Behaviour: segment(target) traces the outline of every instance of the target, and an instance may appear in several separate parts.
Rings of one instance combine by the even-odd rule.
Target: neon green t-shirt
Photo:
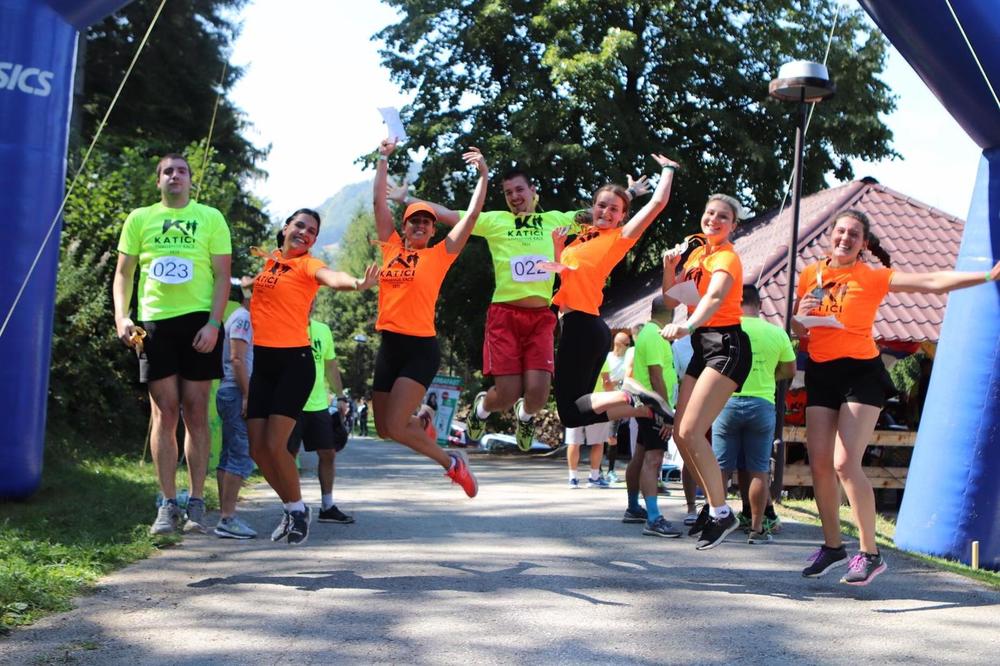
[[[516,216],[508,211],[483,211],[478,218],[471,234],[485,238],[492,257],[495,277],[495,289],[492,302],[507,302],[537,295],[551,301],[554,278],[554,274],[537,268],[538,262],[554,260],[554,250],[551,231],[562,226],[576,226],[574,220],[576,212],[549,211]]]
[[[662,337],[659,326],[654,322],[650,321],[645,324],[635,339],[633,367],[633,378],[650,391],[654,390],[650,379],[649,366],[656,365],[661,366],[668,403],[675,407],[676,386],[678,382],[676,371],[674,367],[672,350],[669,342]]]
[[[214,208],[192,201],[182,209],[169,208],[160,203],[133,210],[125,220],[117,248],[120,253],[139,257],[138,316],[139,321],[161,320],[194,312],[211,311],[215,277],[211,261],[212,255],[230,255],[232,250],[229,229],[221,213]]]
[[[327,390],[325,368],[326,362],[336,358],[335,349],[331,329],[324,323],[310,319],[308,330],[316,371],[316,378],[311,392],[303,410],[311,412],[327,410],[329,406]]]
[[[776,388],[775,369],[779,363],[797,360],[791,341],[783,329],[757,317],[743,317],[741,319],[741,327],[750,339],[752,352],[752,368],[740,391],[733,394],[733,396],[763,398],[774,405]]]

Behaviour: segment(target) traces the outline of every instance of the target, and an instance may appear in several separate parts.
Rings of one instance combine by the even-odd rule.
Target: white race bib
[[[171,284],[181,284],[190,281],[193,277],[194,270],[192,261],[188,259],[170,256],[156,257],[151,263],[149,269],[148,276],[162,283]]]
[[[524,255],[510,258],[510,266],[512,279],[516,282],[529,282],[546,281],[550,279],[551,275],[548,271],[544,270],[540,267],[541,263],[550,261],[547,257],[540,255]]]

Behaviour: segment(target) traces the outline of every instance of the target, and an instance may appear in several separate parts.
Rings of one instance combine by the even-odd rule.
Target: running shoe
[[[645,508],[640,506],[633,508],[627,508],[624,513],[622,520],[623,523],[641,523],[645,524],[647,522],[648,514]]]
[[[197,532],[203,534],[208,533],[208,528],[205,522],[205,505],[203,499],[197,498],[190,498],[187,504],[186,513],[186,521],[183,528],[184,532]]]
[[[766,514],[763,519],[763,529],[772,534],[776,534],[780,532],[782,528],[781,520],[776,514],[774,518],[769,518]]]
[[[696,549],[701,550],[705,550],[713,548],[722,543],[729,534],[739,528],[739,522],[734,513],[731,511],[725,518],[709,518],[707,523],[701,531],[700,538],[696,545]]]
[[[653,536],[665,538],[677,538],[681,536],[681,532],[673,527],[672,524],[661,515],[652,523],[647,522],[642,532],[643,535]]]
[[[447,454],[452,458],[453,462],[446,474],[453,482],[461,486],[469,498],[474,498],[478,492],[478,484],[475,476],[469,467],[467,461],[462,457],[454,453]]]
[[[277,527],[273,531],[271,535],[271,539],[274,543],[280,541],[287,536],[291,525],[290,515],[288,511],[283,511],[283,515]]]
[[[287,536],[287,542],[291,545],[300,545],[305,543],[308,539],[309,525],[311,518],[311,510],[307,505],[304,511],[291,511],[289,514],[289,526]]]
[[[767,544],[773,541],[772,535],[764,528],[760,533],[751,529],[748,534],[747,543],[751,545],[763,544]]]
[[[841,578],[840,582],[850,585],[857,586],[866,586],[876,577],[887,570],[887,566],[880,553],[872,554],[860,552],[851,559],[848,572]]]
[[[160,505],[157,512],[157,516],[154,522],[149,529],[149,535],[160,535],[170,534],[176,531],[181,521],[181,511],[178,505],[173,502],[167,501]]]
[[[568,487],[571,489],[576,489],[580,488],[579,480],[575,478],[571,478],[568,483]]]
[[[434,424],[435,410],[428,405],[424,404],[419,408],[417,415],[423,430],[425,431],[432,441],[437,441],[437,433]]]
[[[257,537],[257,532],[235,515],[228,518],[222,518],[218,523],[214,529],[214,534],[222,538],[227,538],[243,540],[251,539]]]
[[[603,477],[599,477],[596,479],[588,479],[587,486],[589,488],[595,488],[606,489],[610,488],[610,484]]]
[[[478,417],[477,409],[486,396],[486,392],[482,391],[477,394],[474,400],[470,411],[466,418],[466,435],[469,440],[473,442],[478,442],[482,437],[485,431],[485,420]]]
[[[750,533],[752,525],[751,518],[741,511],[736,515],[739,521],[739,525],[740,529],[746,533]]]
[[[848,561],[846,550],[843,545],[838,548],[829,548],[824,544],[810,556],[809,560],[810,564],[802,572],[803,577],[817,578],[823,576],[835,567],[847,565]]]
[[[673,424],[673,411],[667,402],[658,394],[645,388],[632,378],[625,378],[622,384],[622,390],[630,396],[630,401],[633,407],[639,407],[644,406],[650,408],[655,416],[659,416],[666,424]]]
[[[609,484],[616,484],[621,482],[621,481],[617,474],[613,471],[609,471],[606,476],[606,478]]]
[[[318,522],[349,524],[355,522],[354,518],[340,511],[336,505],[333,505],[326,509],[321,509],[318,515]]]
[[[688,536],[696,536],[701,533],[703,529],[710,519],[709,505],[706,502],[702,507],[691,527],[688,532]],[[685,518],[685,523],[688,521]]]
[[[521,410],[521,406],[524,402],[524,398],[519,398],[516,402],[514,407],[516,426],[515,437],[517,446],[523,451],[530,451],[534,440],[534,417],[526,421],[521,420],[518,416]]]

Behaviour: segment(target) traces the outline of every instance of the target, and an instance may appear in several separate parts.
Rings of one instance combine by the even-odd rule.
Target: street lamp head
[[[360,344],[364,344],[368,342],[368,337],[363,334],[355,334],[352,339],[356,342]]]
[[[828,71],[825,65],[808,61],[792,61],[781,66],[777,77],[769,83],[769,95],[782,101],[803,102],[817,102],[827,99],[835,93],[835,85],[830,81]]]

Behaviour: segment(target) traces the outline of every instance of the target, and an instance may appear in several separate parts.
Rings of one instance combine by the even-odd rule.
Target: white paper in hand
[[[382,117],[387,127],[387,137],[396,139],[397,143],[404,143],[407,139],[405,129],[401,121],[398,110],[393,107],[380,107],[378,110]]]
[[[824,327],[843,329],[844,325],[833,316],[819,316],[807,315],[803,316],[795,315],[794,319],[807,328]]]
[[[687,280],[682,282],[677,283],[666,292],[666,295],[688,306],[696,306],[699,302],[701,297],[693,280]]]

